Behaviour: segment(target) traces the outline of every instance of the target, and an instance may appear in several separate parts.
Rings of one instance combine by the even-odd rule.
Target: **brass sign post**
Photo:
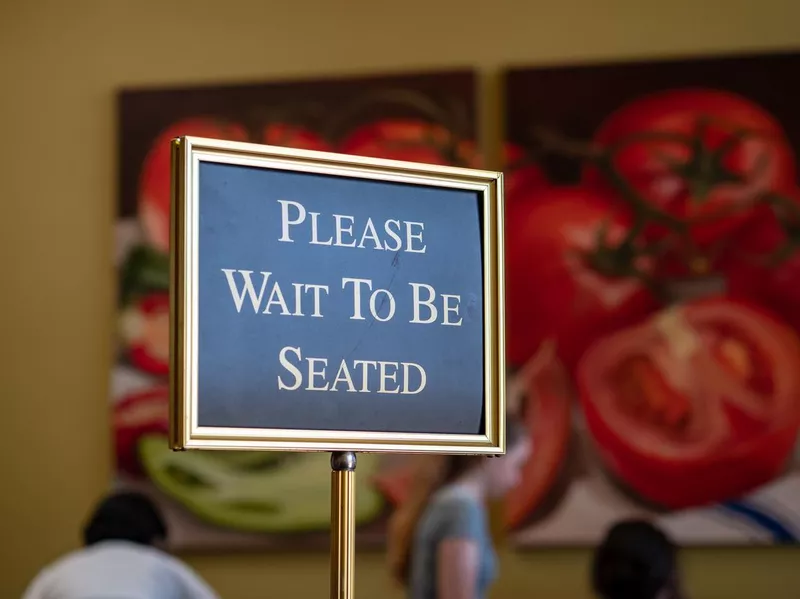
[[[331,458],[331,504],[330,599],[353,599],[354,564],[355,532],[355,471],[357,459],[355,452],[333,452]]]

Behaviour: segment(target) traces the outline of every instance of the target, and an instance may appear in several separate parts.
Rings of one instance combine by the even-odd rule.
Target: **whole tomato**
[[[174,123],[161,132],[153,142],[144,160],[140,174],[138,193],[138,206],[141,223],[148,241],[155,247],[166,253],[169,249],[171,178],[171,142],[174,138],[186,135],[234,141],[247,141],[247,132],[243,127],[234,123],[227,123],[213,118],[195,117]]]
[[[725,275],[729,292],[733,296],[752,300],[768,307],[788,323],[795,331],[800,331],[800,272],[800,191],[794,190],[781,196],[781,202],[768,206],[763,206],[752,220],[735,238],[731,250],[721,258],[718,267]]]
[[[270,123],[263,129],[262,136],[263,143],[271,145],[310,150],[321,151],[332,151],[330,146],[322,137],[307,129],[289,124],[281,123]]]
[[[512,386],[521,396],[520,415],[528,428],[533,450],[521,473],[519,484],[511,491],[506,501],[506,523],[510,529],[518,528],[541,506],[546,498],[551,495],[566,463],[571,431],[571,411],[573,395],[572,384],[568,374],[556,357],[553,344],[545,343],[515,377],[516,384]]]
[[[800,425],[800,343],[787,326],[759,308],[722,297],[714,297],[674,306],[639,324],[617,332],[599,340],[585,352],[576,374],[586,423],[600,455],[609,470],[634,491],[651,502],[675,509],[712,503],[739,496],[772,480],[781,472],[793,450]]]
[[[135,301],[123,314],[123,324],[122,331],[123,339],[128,349],[129,359],[134,366],[146,372],[157,375],[167,375],[169,371],[169,293],[162,292],[149,294]]]
[[[540,190],[525,201],[509,202],[506,211],[506,328],[507,354],[511,365],[524,365],[547,338],[554,340],[561,360],[571,371],[586,347],[598,336],[639,319],[656,308],[655,301],[643,283],[650,265],[648,259],[636,255],[636,246],[625,242],[629,226],[626,216],[614,210],[613,204],[596,192],[578,187],[552,187]]]
[[[504,191],[506,201],[511,202],[521,201],[530,193],[535,193],[548,184],[547,179],[540,167],[528,157],[524,149],[514,144],[506,143],[503,150]]]
[[[705,89],[680,89],[657,93],[637,99],[616,111],[602,123],[594,137],[594,142],[611,153],[611,163],[621,177],[651,206],[675,217],[688,224],[690,237],[696,245],[703,247],[724,237],[746,222],[752,213],[755,200],[765,191],[782,189],[794,184],[795,170],[794,157],[780,125],[765,109],[747,99],[729,92]],[[583,173],[585,183],[596,188],[619,191],[619,183],[614,183],[606,174],[590,164]],[[662,236],[666,230],[655,226],[649,231],[651,235]]]
[[[478,162],[478,153],[475,145],[467,141],[459,140],[450,130],[440,125],[417,119],[385,119],[368,123],[357,128],[343,139],[338,148],[341,153],[371,157],[440,165],[472,166]]]
[[[160,434],[167,435],[169,431],[169,390],[167,386],[160,386],[128,395],[115,404],[113,411],[113,428],[115,439],[116,464],[119,471],[135,476],[141,476],[143,472],[138,453],[138,445],[141,438],[148,434]]]

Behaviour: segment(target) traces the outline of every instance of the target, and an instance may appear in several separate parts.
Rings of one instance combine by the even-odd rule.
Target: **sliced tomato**
[[[645,272],[650,266],[646,259],[634,258],[626,252],[617,252],[615,247],[623,242],[629,229],[626,217],[615,210],[608,200],[597,193],[583,188],[552,188],[541,189],[528,201],[508,204],[506,212],[506,333],[508,359],[516,366],[522,366],[547,339],[555,340],[560,359],[571,370],[586,347],[598,336],[636,321],[656,308],[656,304],[639,279],[631,275],[631,268]]]
[[[330,145],[319,135],[308,129],[285,123],[271,123],[264,128],[262,135],[262,141],[266,144],[301,149],[320,151],[332,151]]]
[[[506,523],[512,529],[519,527],[543,502],[555,485],[560,473],[566,464],[571,428],[571,407],[573,392],[570,379],[566,371],[556,358],[553,345],[545,344],[517,375],[518,389],[522,397],[520,414],[528,428],[532,444],[532,452],[522,471],[520,484],[510,492],[506,502]]]
[[[620,108],[601,124],[594,139],[597,144],[612,151],[614,166],[622,177],[651,205],[689,224],[692,241],[701,246],[714,242],[734,231],[748,220],[759,195],[766,191],[783,189],[794,184],[795,166],[793,153],[779,122],[762,107],[745,98],[729,92],[706,89],[679,89],[661,92],[638,98]],[[619,189],[594,167],[589,165],[585,173],[585,183],[606,191]],[[654,227],[651,232],[658,236],[665,232]]]
[[[385,119],[372,122],[357,128],[348,135],[339,145],[339,151],[348,154],[378,158],[398,160],[440,165],[459,165],[468,166],[477,162],[477,153],[474,144],[465,143],[457,139],[451,131],[440,125],[421,120],[411,119]]]
[[[113,427],[115,438],[115,448],[117,469],[130,475],[141,476],[144,472],[139,460],[138,449],[138,443],[146,434],[169,434],[169,387],[165,385],[128,395],[115,404],[113,411]]]
[[[752,306],[720,297],[704,299],[669,308],[640,324],[615,333],[600,340],[587,350],[578,368],[577,377],[585,420],[600,454],[610,471],[645,499],[674,509],[701,505],[739,496],[772,480],[781,471],[793,449],[800,424],[800,344],[787,327],[770,314]]]
[[[153,246],[164,252],[169,251],[169,230],[171,183],[171,142],[174,138],[186,135],[234,141],[247,141],[247,132],[242,126],[211,118],[197,117],[179,121],[169,126],[158,135],[152,144],[142,166],[139,182],[138,197],[139,215],[146,237]]]

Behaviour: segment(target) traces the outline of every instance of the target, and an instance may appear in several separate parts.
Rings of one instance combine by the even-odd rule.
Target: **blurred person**
[[[643,520],[631,519],[618,522],[609,529],[604,539],[595,552],[591,574],[593,591],[599,599],[684,599],[678,571],[678,548],[664,532],[651,523]]]
[[[84,547],[62,557],[42,570],[32,582],[24,594],[22,599],[218,599],[218,595],[195,573],[182,562],[159,549],[167,539],[167,527],[153,502],[142,493],[124,492],[109,496],[99,503],[83,531]]]
[[[509,419],[506,428],[506,454],[495,458],[480,456],[438,456],[426,459],[418,470],[409,498],[392,517],[389,530],[388,561],[393,577],[406,588],[410,599],[483,599],[496,576],[497,560],[489,524],[486,501],[501,498],[517,484],[523,467],[529,456],[531,448],[527,432],[519,421]]]

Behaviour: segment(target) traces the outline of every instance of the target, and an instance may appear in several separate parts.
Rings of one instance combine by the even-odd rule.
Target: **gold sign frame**
[[[391,452],[502,455],[505,451],[505,369],[503,251],[503,174],[498,172],[378,159],[186,136],[172,141],[172,192],[170,256],[170,444],[172,449]],[[198,290],[198,227],[199,197],[198,172],[201,161],[243,166],[474,191],[480,195],[483,221],[482,235],[484,330],[484,414],[485,434],[443,434],[216,427],[200,427],[197,422]]]

